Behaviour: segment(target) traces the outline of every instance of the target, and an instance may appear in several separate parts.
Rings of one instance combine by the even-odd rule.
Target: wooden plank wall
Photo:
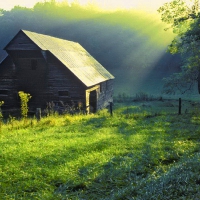
[[[12,62],[11,58],[9,56],[1,63],[0,70],[0,90],[3,91],[7,91],[7,94],[4,94],[0,93],[0,101],[4,101],[4,105],[3,107],[7,109],[10,108],[14,107],[17,105],[17,101],[16,84],[15,67],[15,66]]]
[[[107,80],[109,81],[102,82],[100,85],[101,88],[99,90],[97,94],[98,94],[97,97],[98,98],[97,101],[97,110],[99,110],[105,108],[109,105],[110,102],[113,102],[113,80]]]
[[[5,50],[9,51],[10,50],[40,50],[38,46],[31,41],[32,40],[28,38],[23,32],[19,32],[10,42],[6,47]]]
[[[47,88],[47,64],[44,59],[40,51],[10,51],[9,53],[11,54],[13,59],[16,66],[16,75],[17,79],[16,83],[17,87],[17,92],[19,91],[23,91],[27,93],[30,93],[32,97],[29,103],[31,108],[32,106],[35,110],[36,107],[43,107],[47,104],[46,103],[45,99],[43,98]],[[36,66],[32,69],[32,61],[36,62]]]
[[[48,73],[48,91],[50,95],[49,101],[53,101],[57,102],[62,101],[65,103],[69,104],[73,103],[78,104],[78,102],[82,102],[84,106],[85,104],[85,94],[86,86],[71,72],[58,60],[55,58],[49,53],[47,56],[48,58]],[[63,96],[59,95],[60,90],[61,91],[68,91],[69,96]]]

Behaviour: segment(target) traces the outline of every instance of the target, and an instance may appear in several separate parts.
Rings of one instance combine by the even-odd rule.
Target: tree
[[[195,85],[198,85],[198,89],[200,94],[200,29],[199,0],[191,0],[190,2],[182,0],[173,0],[172,2],[166,3],[161,7],[157,10],[161,15],[162,21],[166,23],[172,25],[168,28],[172,28],[174,33],[177,35],[170,45],[168,49],[170,53],[174,54],[178,53],[182,55],[182,61],[181,72],[175,73],[169,77],[164,79],[165,82],[164,87],[164,92],[170,94],[174,93],[177,91],[181,92],[182,94],[186,92],[191,90]]]

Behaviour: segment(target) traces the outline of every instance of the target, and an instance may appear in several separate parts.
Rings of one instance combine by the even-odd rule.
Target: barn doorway
[[[89,111],[91,113],[95,113],[97,110],[97,94],[96,90],[94,90],[90,92],[89,99],[89,108],[90,106]]]
[[[99,85],[98,85],[96,86],[95,86],[86,90],[85,93],[86,91],[86,112],[89,113],[95,113],[98,109],[97,102],[98,104],[98,97]]]

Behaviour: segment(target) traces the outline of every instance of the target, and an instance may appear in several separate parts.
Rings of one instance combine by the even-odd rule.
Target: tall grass
[[[199,142],[200,122],[199,115],[189,114],[183,116],[179,116],[174,114],[159,113],[156,115],[152,110],[137,106],[129,106],[128,111],[126,107],[116,107],[112,118],[106,110],[101,111],[96,114],[90,115],[79,115],[51,116],[43,118],[39,121],[35,119],[31,119],[25,124],[21,121],[14,119],[6,124],[3,124],[0,136],[0,163],[1,167],[0,176],[0,199],[89,199],[189,199],[198,199],[200,192],[200,178],[199,173],[200,149]]]

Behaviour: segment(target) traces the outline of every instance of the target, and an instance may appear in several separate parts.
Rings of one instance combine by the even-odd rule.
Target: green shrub
[[[22,92],[24,91],[19,91],[18,93],[20,97],[21,103],[21,114],[23,118],[27,118],[28,114],[28,101],[31,99],[31,95],[28,93]]]

